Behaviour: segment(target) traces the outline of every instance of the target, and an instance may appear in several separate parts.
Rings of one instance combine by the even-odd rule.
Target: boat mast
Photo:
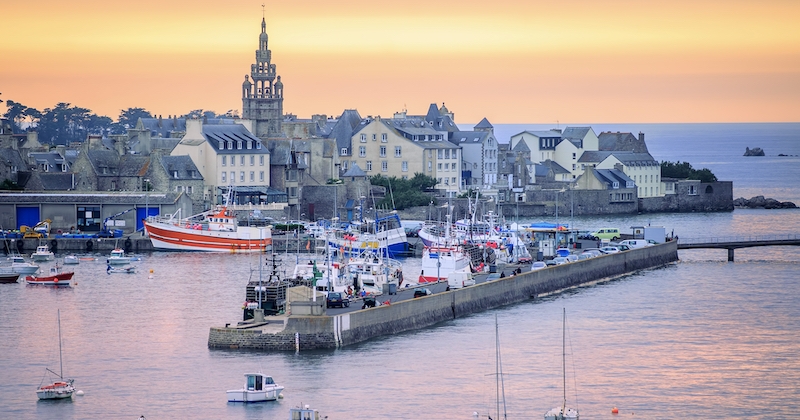
[[[504,384],[502,376],[502,365],[500,353],[499,332],[499,328],[497,319],[497,315],[495,315],[496,333],[496,401],[498,418],[500,418],[500,405],[501,395],[502,393],[503,411],[503,419],[507,418],[504,390]]]
[[[566,408],[566,386],[565,353],[565,320],[566,316],[565,312],[565,308],[563,308],[562,329],[562,367],[563,389],[562,419],[566,414],[565,412]]]
[[[59,308],[57,313],[58,325],[59,346],[59,350],[60,370],[59,376],[63,381],[63,370],[62,349],[61,337],[60,316],[60,310]]]

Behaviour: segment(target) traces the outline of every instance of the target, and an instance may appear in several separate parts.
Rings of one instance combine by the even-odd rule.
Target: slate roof
[[[583,141],[586,137],[591,129],[591,127],[566,127],[562,133],[562,138],[568,140],[573,143],[576,147],[581,148],[583,147]]]
[[[11,148],[0,148],[0,159],[5,165],[12,166],[16,166],[19,171],[27,170],[27,166],[21,155],[18,150],[15,150]]]
[[[540,164],[549,167],[554,173],[555,174],[567,174],[572,173],[557,163],[549,159],[542,162]]]
[[[120,157],[116,151],[108,150],[91,149],[87,151],[87,157],[93,168],[96,175],[117,175]],[[102,168],[106,167],[108,172],[103,173]]]
[[[262,141],[247,130],[247,128],[240,124],[203,124],[202,129],[202,133],[204,137],[216,152],[218,154],[241,154],[243,150],[250,154],[269,154],[268,148],[263,147]],[[228,144],[233,143],[233,148],[229,149],[224,146],[227,141]],[[241,141],[243,145],[243,149],[237,149],[238,143]]]
[[[512,137],[522,134],[526,133],[534,136],[538,138],[561,138],[562,136],[561,132],[551,130],[543,131],[530,131],[526,130],[526,131],[521,132],[514,135]]]
[[[491,134],[487,132],[477,131],[456,131],[449,134],[449,141],[454,144],[458,145],[467,144],[474,144],[472,143],[480,144]]]
[[[517,152],[530,152],[530,148],[526,145],[524,141],[520,141],[513,147],[512,151]]]
[[[176,203],[181,193],[169,192],[163,193],[155,192],[143,193],[145,192],[95,193],[77,193],[61,191],[50,193],[0,192],[0,203],[56,203],[61,204],[68,203],[91,204],[101,204],[105,205],[118,204],[128,204],[133,205],[142,203],[146,200],[153,204],[163,204],[168,205]]]
[[[42,185],[43,190],[50,191],[66,191],[73,188],[74,174],[72,173],[40,173],[38,175]]]
[[[656,166],[661,165],[648,153],[638,153],[619,151],[585,151],[577,162],[586,163],[599,163],[606,159],[607,157],[612,155],[627,166]]]
[[[492,124],[485,117],[473,128],[476,129],[492,129],[494,128]]]
[[[350,110],[344,110],[342,114],[333,125],[327,137],[336,140],[336,144],[338,151],[342,148],[350,148],[352,136],[362,120],[362,119],[357,110],[354,109]]]
[[[159,118],[140,118],[143,128],[149,130],[152,137],[170,137],[172,132],[186,132],[186,118],[169,118],[165,119]]]
[[[534,175],[537,177],[548,177],[552,169],[548,166],[540,164],[534,164]]]
[[[632,179],[626,175],[622,171],[615,169],[593,169],[593,171],[598,180],[607,184],[609,189],[613,188],[613,182],[617,182],[620,188],[627,188],[627,183],[635,183]]]
[[[358,164],[354,162],[350,167],[342,176],[343,177],[366,177],[367,175],[358,165]]]
[[[140,177],[145,175],[150,164],[150,156],[132,155],[126,155],[121,157],[119,163],[119,176],[126,177]]]
[[[640,153],[649,153],[645,141],[640,141],[638,137],[628,132],[603,132],[598,135],[598,145],[599,150],[610,151],[624,151]]]
[[[59,165],[67,165],[68,168],[69,165],[65,158],[59,153],[56,151],[50,151],[46,152],[33,152],[29,153],[30,158],[34,160],[37,166],[41,165],[45,165],[49,166],[50,170],[54,170]]]
[[[190,156],[186,155],[180,156],[161,156],[160,163],[172,180],[202,180],[203,178],[200,172],[192,160]],[[177,178],[173,176],[177,170],[178,175]]]

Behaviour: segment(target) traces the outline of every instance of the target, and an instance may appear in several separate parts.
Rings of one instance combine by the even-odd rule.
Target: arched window
[[[713,189],[711,185],[708,185],[705,190],[705,193],[708,194],[713,194]]]

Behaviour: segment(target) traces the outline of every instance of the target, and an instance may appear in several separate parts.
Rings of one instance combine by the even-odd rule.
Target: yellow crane
[[[23,235],[23,238],[45,238],[49,236],[50,229],[52,221],[50,219],[46,219],[36,224],[33,228],[25,225],[20,226],[20,231]]]

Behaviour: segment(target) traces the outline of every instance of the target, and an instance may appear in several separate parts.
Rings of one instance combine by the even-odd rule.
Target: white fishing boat
[[[36,262],[44,262],[49,261],[54,259],[54,255],[52,251],[50,251],[49,246],[45,244],[41,244],[37,247],[36,251],[31,254],[31,259]]]
[[[58,380],[46,385],[40,385],[36,391],[37,397],[44,400],[55,399],[63,399],[70,398],[74,392],[73,379],[64,379],[63,374],[63,366],[62,349],[61,336],[60,309],[58,312],[58,329],[59,351],[59,364],[60,372],[56,373],[50,369],[46,369],[45,376],[47,378],[48,374],[58,375]],[[44,377],[42,382],[44,384]]]
[[[391,213],[385,216],[377,217],[374,222],[362,223],[354,222],[346,229],[337,229],[331,230],[330,235],[326,234],[326,238],[330,247],[340,253],[347,256],[356,256],[364,252],[382,250],[392,257],[408,255],[410,251],[409,245],[405,230],[402,225],[399,216],[395,213]]]
[[[566,332],[566,313],[564,308],[562,323],[562,366],[563,388],[563,396],[562,405],[554,408],[545,413],[544,420],[579,420],[579,414],[577,409],[570,408],[566,406],[566,350],[565,352],[566,346],[565,340]]]
[[[260,373],[245,373],[246,380],[243,388],[236,390],[228,390],[227,393],[228,402],[256,402],[273,401],[279,398],[279,396],[284,387],[276,384],[271,376],[267,376]]]
[[[72,265],[79,264],[80,260],[77,256],[73,255],[67,255],[69,256],[65,256],[63,260],[63,264],[68,265]]]
[[[348,259],[346,270],[352,284],[357,285],[359,290],[363,290],[367,293],[373,295],[380,294],[384,292],[385,285],[388,285],[388,293],[392,293],[402,286],[403,280],[402,264],[398,261],[379,254],[378,252],[365,252],[357,256]]]
[[[116,248],[111,251],[110,255],[107,259],[107,264],[115,265],[128,264],[130,263],[132,259],[130,256],[126,256],[124,250],[120,248]]]
[[[301,280],[312,280],[316,279],[315,285],[317,290],[325,292],[346,292],[348,286],[352,287],[353,283],[344,277],[343,266],[341,262],[318,258],[307,260],[297,260],[293,274],[293,278]]]
[[[470,259],[460,246],[440,246],[438,247],[426,247],[423,251],[421,270],[419,278],[419,283],[427,283],[441,281],[447,279],[449,274],[455,271],[469,270],[470,264]]]

